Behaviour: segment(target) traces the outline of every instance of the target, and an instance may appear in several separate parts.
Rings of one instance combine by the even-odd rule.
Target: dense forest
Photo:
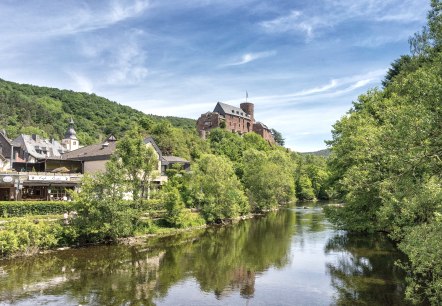
[[[5,129],[9,137],[13,138],[21,134],[36,134],[61,140],[67,128],[67,123],[70,118],[74,118],[79,139],[82,144],[90,144],[98,141],[110,134],[120,137],[135,122],[144,123],[149,120],[156,123],[165,122],[184,129],[194,129],[195,121],[191,119],[172,117],[163,117],[147,114],[96,95],[52,88],[14,83],[0,79],[0,128]]]
[[[334,125],[332,134],[333,138],[329,143],[332,149],[329,163],[335,188],[346,204],[344,208],[328,209],[328,214],[334,223],[343,228],[356,231],[385,231],[398,243],[399,247],[409,258],[408,263],[398,263],[409,272],[407,292],[407,298],[415,303],[430,303],[438,306],[442,300],[442,257],[440,251],[442,247],[442,157],[442,0],[432,0],[427,26],[410,38],[411,54],[402,56],[393,63],[383,82],[383,88],[374,89],[360,96],[349,112]]]

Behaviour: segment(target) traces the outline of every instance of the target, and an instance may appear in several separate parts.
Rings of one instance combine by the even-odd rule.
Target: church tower
[[[62,143],[63,147],[65,147],[67,151],[72,151],[77,149],[80,147],[79,142],[77,138],[76,133],[74,129],[74,122],[72,118],[71,118],[69,122],[69,127],[65,135],[64,139],[62,139]]]

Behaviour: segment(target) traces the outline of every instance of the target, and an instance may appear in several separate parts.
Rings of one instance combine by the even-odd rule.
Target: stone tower
[[[74,129],[74,122],[72,118],[71,118],[69,122],[69,127],[65,135],[64,139],[62,139],[62,145],[67,149],[65,150],[72,151],[77,149],[80,147],[79,142],[76,135],[76,131]]]
[[[254,104],[249,102],[245,102],[240,104],[240,108],[245,112],[250,115],[250,119],[253,125],[254,121],[255,123],[254,116]]]

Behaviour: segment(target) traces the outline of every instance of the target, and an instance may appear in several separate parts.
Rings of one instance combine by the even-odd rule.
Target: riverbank
[[[134,234],[126,237],[120,237],[112,240],[108,239],[94,242],[81,242],[72,224],[77,213],[66,211],[66,208],[72,209],[74,203],[68,202],[27,202],[23,203],[17,202],[10,202],[5,205],[3,201],[3,218],[0,218],[0,260],[18,257],[27,257],[39,254],[46,254],[54,251],[109,244],[116,244],[133,245],[145,243],[147,239],[177,235],[185,232],[201,230],[210,227],[224,226],[236,223],[242,220],[250,219],[260,216],[266,213],[256,213],[223,220],[219,223],[201,224],[201,218],[198,211],[186,209],[189,220],[196,220],[195,225],[183,228],[171,227],[166,220],[166,210],[160,210],[139,212],[140,224]],[[30,214],[30,212],[45,212],[53,214]]]
[[[30,304],[61,305],[111,304],[178,305],[291,305],[295,295],[297,305],[363,304],[368,305],[407,305],[403,299],[404,276],[393,264],[401,255],[384,235],[374,235],[362,236],[335,230],[324,216],[321,203],[300,203],[296,206],[230,225],[209,226],[200,230],[182,230],[171,236],[164,237],[157,235],[149,237],[145,243],[133,244],[94,245],[28,257],[0,261],[0,304],[26,305]]]

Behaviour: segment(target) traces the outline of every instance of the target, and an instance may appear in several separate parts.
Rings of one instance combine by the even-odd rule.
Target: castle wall
[[[253,124],[251,120],[245,118],[232,115],[226,114],[225,119],[226,125],[226,129],[230,131],[242,134],[253,131]]]
[[[265,128],[262,124],[254,124],[253,129],[253,131],[260,135],[262,137],[267,141],[272,144],[275,144],[275,141],[269,129]]]
[[[221,127],[220,126],[222,117],[218,113],[214,112],[208,112],[206,113],[201,115],[199,119],[197,121],[197,129],[199,132],[202,131],[207,131],[213,128]]]

